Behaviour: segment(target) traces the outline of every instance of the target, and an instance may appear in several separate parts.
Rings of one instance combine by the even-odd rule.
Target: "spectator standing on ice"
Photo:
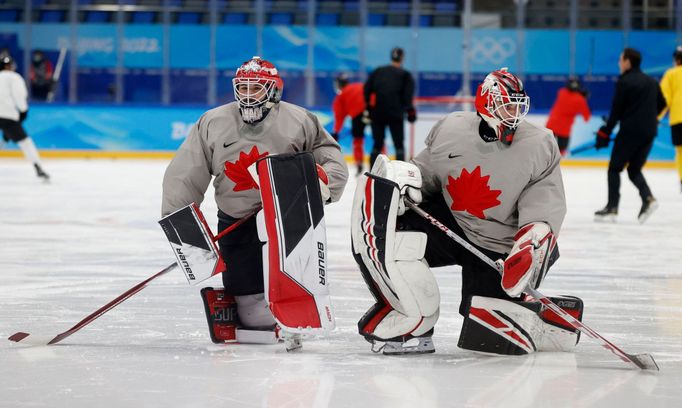
[[[657,133],[658,116],[665,106],[665,101],[657,81],[642,72],[640,67],[642,59],[640,52],[632,48],[625,48],[620,55],[618,63],[621,74],[617,82],[611,109],[606,124],[598,130],[596,140],[596,149],[608,147],[611,141],[610,136],[616,124],[620,122],[620,129],[614,140],[614,144],[608,167],[608,201],[604,208],[595,212],[595,221],[606,221],[615,222],[618,212],[620,197],[620,173],[627,167],[628,177],[638,190],[642,201],[642,205],[638,215],[639,222],[643,223],[651,215],[658,205],[642,173],[642,169],[652,148],[654,139]]]
[[[569,142],[571,130],[574,120],[577,115],[581,115],[586,122],[590,120],[591,114],[587,101],[587,92],[577,78],[572,77],[568,81],[565,87],[560,89],[557,94],[557,97],[550,111],[549,117],[546,126],[548,129],[552,130],[557,141],[562,156],[565,156]]]
[[[669,111],[669,122],[671,129],[672,142],[675,147],[676,164],[681,187],[682,189],[682,46],[678,46],[673,54],[673,61],[674,67],[667,70],[662,78],[660,86],[667,103]]]
[[[371,120],[371,124],[373,139],[373,146],[370,156],[370,168],[382,150],[384,145],[386,126],[390,130],[397,160],[404,160],[404,118],[407,114],[407,119],[411,124],[417,120],[416,111],[413,105],[414,87],[414,80],[411,74],[402,68],[404,57],[404,49],[395,47],[391,52],[391,64],[377,68],[371,73],[364,86],[364,96],[367,107],[367,114]]]
[[[335,87],[337,94],[333,102],[332,107],[334,115],[334,123],[332,137],[338,142],[341,129],[346,116],[350,116],[352,120],[351,124],[352,144],[353,155],[357,170],[358,175],[362,173],[364,157],[364,131],[367,119],[362,115],[366,108],[363,91],[363,84],[359,82],[350,83],[346,74],[340,74],[335,80]]]

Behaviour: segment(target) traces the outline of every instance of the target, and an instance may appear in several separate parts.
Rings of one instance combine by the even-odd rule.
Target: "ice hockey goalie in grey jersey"
[[[311,112],[295,105],[280,101],[284,84],[273,64],[255,56],[238,68],[233,83],[236,101],[205,112],[193,127],[166,170],[163,181],[162,215],[167,215],[193,202],[198,204],[202,202],[209,183],[213,180],[219,220],[218,230],[221,231],[262,205],[257,184],[248,169],[259,159],[269,155],[311,151],[323,179],[329,183],[321,185],[323,201],[330,202],[339,200],[347,181],[348,171],[339,146]],[[251,218],[219,241],[220,250],[229,270],[221,275],[226,289],[236,297],[239,319],[246,326],[267,326],[275,323],[264,300],[262,243],[258,236],[255,218]]]
[[[462,348],[501,354],[524,354],[539,350],[565,350],[577,344],[578,333],[560,319],[550,319],[539,303],[525,300],[523,290],[527,285],[537,287],[558,255],[556,241],[566,210],[564,191],[559,163],[561,156],[551,131],[524,121],[530,103],[521,81],[503,68],[489,74],[476,92],[476,112],[455,112],[438,121],[426,139],[426,147],[409,163],[380,158],[369,174],[360,179],[354,200],[352,230],[353,252],[367,283],[377,302],[359,322],[360,333],[372,342],[384,342],[384,354],[434,351],[429,337],[438,318],[440,294],[429,267],[455,265],[462,266],[462,298],[459,309],[465,320],[459,342]],[[505,266],[503,276],[413,212],[405,209],[403,201],[406,196],[489,257],[502,260]],[[583,307],[580,299],[564,298],[567,310],[579,317]]]

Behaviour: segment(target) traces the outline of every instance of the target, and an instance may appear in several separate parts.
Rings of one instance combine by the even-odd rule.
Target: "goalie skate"
[[[302,349],[302,335],[298,333],[283,332],[281,337],[284,341],[285,348],[287,352],[291,352],[296,351]]]
[[[376,351],[373,346],[373,351],[377,352],[381,352],[385,355],[394,355],[417,354],[435,353],[435,348],[431,336],[426,336],[422,337],[413,337],[403,341],[386,341],[383,346]]]

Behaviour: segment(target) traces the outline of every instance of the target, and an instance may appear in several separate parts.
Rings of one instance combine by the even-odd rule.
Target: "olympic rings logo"
[[[488,36],[483,37],[473,38],[471,50],[469,55],[472,61],[479,64],[490,63],[497,65],[503,64],[508,58],[515,54],[516,50],[516,44],[514,40],[506,37],[497,39],[496,38]]]

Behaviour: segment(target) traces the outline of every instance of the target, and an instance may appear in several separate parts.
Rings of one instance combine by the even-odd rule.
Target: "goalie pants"
[[[425,258],[430,267],[457,265],[462,266],[462,292],[459,313],[466,317],[468,299],[474,295],[512,300],[501,287],[501,277],[499,273],[468,250],[450,238],[437,228],[413,211],[407,211],[403,216],[397,217],[397,230],[408,230],[425,232],[428,237],[425,254]],[[438,194],[424,201],[420,207],[437,219],[455,233],[471,244],[493,260],[504,259],[507,255],[488,250],[473,244],[466,236],[455,220],[442,195]],[[558,246],[550,257],[550,267],[558,257]]]
[[[222,273],[223,285],[230,294],[237,296],[264,293],[262,248],[263,244],[258,237],[256,222],[256,216],[251,218],[218,241],[219,247],[227,268],[226,272]],[[230,216],[219,210],[218,215],[218,230],[222,231],[239,220]]]

